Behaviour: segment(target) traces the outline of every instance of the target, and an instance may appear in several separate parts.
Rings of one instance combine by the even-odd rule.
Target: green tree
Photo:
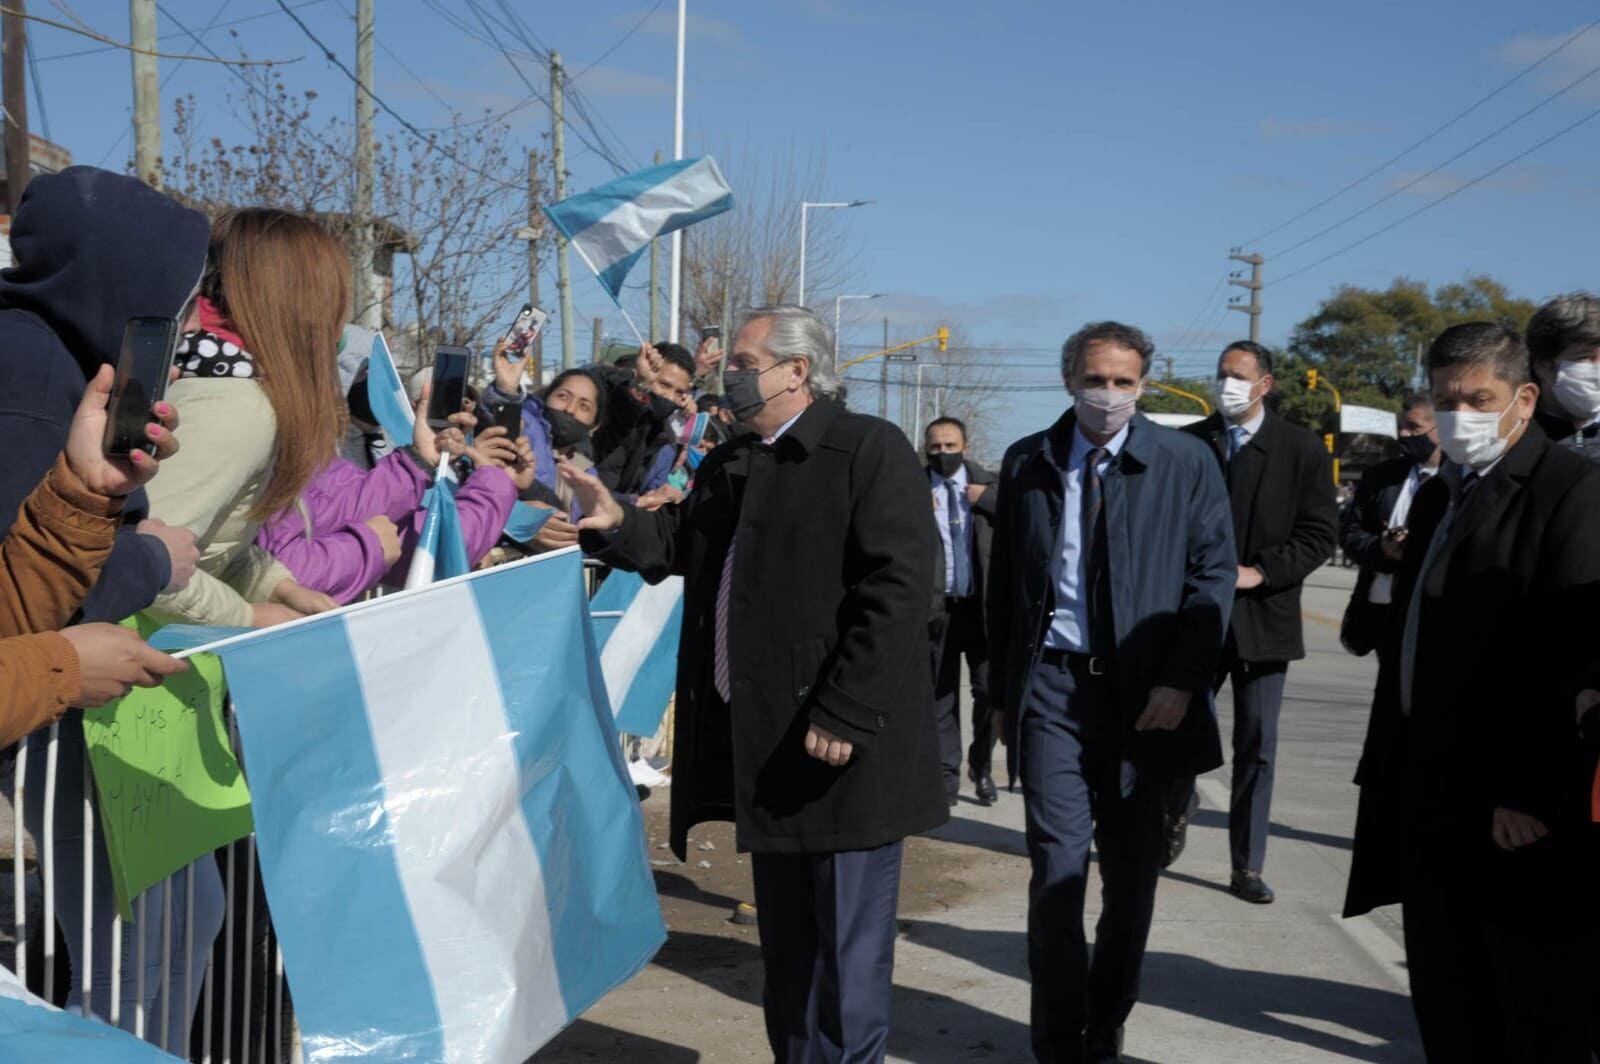
[[[1343,391],[1347,401],[1392,408],[1412,388],[1415,370],[1427,345],[1448,326],[1470,320],[1499,320],[1521,330],[1536,307],[1531,301],[1512,296],[1503,284],[1485,275],[1470,275],[1461,281],[1440,285],[1431,291],[1425,282],[1401,277],[1384,290],[1342,285],[1314,313],[1294,328],[1285,358],[1298,372],[1315,366]],[[1286,384],[1284,372],[1279,374],[1280,383]]]

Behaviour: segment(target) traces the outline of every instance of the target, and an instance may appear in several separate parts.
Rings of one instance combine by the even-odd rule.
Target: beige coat
[[[170,385],[167,398],[178,410],[181,420],[179,453],[162,464],[160,474],[147,486],[151,516],[172,525],[186,527],[197,535],[201,552],[199,570],[185,589],[159,596],[149,612],[164,622],[243,627],[252,624],[251,604],[266,602],[279,581],[293,578],[289,571],[253,542],[260,523],[248,516],[270,483],[277,443],[276,422],[272,407],[260,385],[254,380],[183,378]]]

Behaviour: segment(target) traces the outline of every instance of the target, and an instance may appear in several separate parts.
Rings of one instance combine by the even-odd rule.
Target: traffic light
[[[1331,454],[1334,453],[1335,447],[1335,434],[1331,433],[1327,433],[1324,437],[1327,451]]]
[[[1315,390],[1318,384],[1319,373],[1316,368],[1307,369],[1307,385],[1308,389]]]
[[[948,352],[949,328],[942,326],[937,329],[938,345],[938,352],[943,353]]]

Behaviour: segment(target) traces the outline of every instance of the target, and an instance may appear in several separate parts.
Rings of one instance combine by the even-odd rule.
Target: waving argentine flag
[[[626,175],[589,191],[544,207],[544,211],[614,300],[618,300],[625,277],[653,239],[697,223],[732,209],[732,191],[711,156],[671,162]]]
[[[426,586],[437,580],[464,575],[470,571],[471,564],[466,551],[456,500],[458,484],[448,456],[441,456],[434,483],[424,494],[425,515],[407,574],[405,586],[408,590]]]
[[[29,992],[11,971],[0,965],[0,1045],[4,1045],[0,1058],[9,1061],[47,1061],[77,1064],[181,1064],[179,1059],[134,1036],[100,1021],[60,1010]]]
[[[386,342],[381,333],[373,335],[371,352],[367,362],[368,398],[374,417],[396,447],[408,445],[412,438],[415,413]]]
[[[678,649],[682,618],[683,578],[674,576],[653,587],[635,573],[612,571],[591,601],[591,614],[601,651],[601,667],[618,730],[629,734],[648,737],[656,733],[675,686]]]
[[[622,761],[584,594],[580,554],[573,548],[208,644],[223,659],[249,773],[263,876],[309,1061],[520,1063],[598,999],[645,965],[666,936],[648,864],[641,813]],[[156,640],[170,646],[184,634],[167,628]]]

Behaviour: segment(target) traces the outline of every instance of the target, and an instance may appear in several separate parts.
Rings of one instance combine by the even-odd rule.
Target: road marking
[[[1342,627],[1342,619],[1329,616],[1313,610],[1303,609],[1302,612],[1303,617],[1326,626],[1338,629]]]
[[[1332,913],[1331,918],[1401,991],[1409,993],[1409,980],[1405,963],[1405,953],[1403,945],[1382,929],[1369,917],[1365,915],[1347,919]]]

